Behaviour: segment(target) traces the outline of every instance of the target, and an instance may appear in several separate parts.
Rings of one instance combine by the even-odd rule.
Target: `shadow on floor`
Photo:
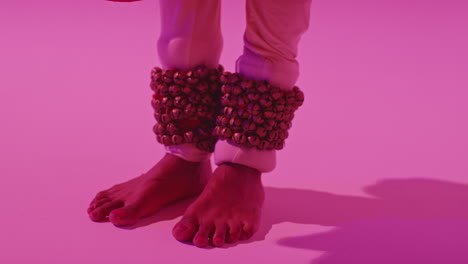
[[[190,198],[175,202],[169,204],[160,209],[157,213],[147,217],[139,220],[137,224],[131,226],[121,227],[117,228],[133,230],[134,229],[139,228],[163,221],[172,220],[178,217],[183,215],[186,209],[197,197],[192,197],[194,198]]]
[[[455,264],[468,263],[468,185],[429,179],[390,179],[381,181],[374,185],[365,187],[364,191],[375,198],[339,195],[308,190],[268,188],[268,199],[264,211],[264,221],[260,231],[253,240],[263,240],[273,224],[287,221],[297,223],[322,225],[337,227],[330,231],[306,236],[284,238],[278,241],[279,245],[325,252],[318,258],[314,259],[310,263],[323,264],[353,263],[364,264],[388,264],[446,263]]]
[[[401,264],[432,263],[468,264],[468,185],[429,179],[419,178],[415,179],[388,179],[364,188],[365,192],[375,198],[332,194],[318,191],[269,187],[265,187],[266,197],[260,229],[250,240],[225,245],[224,248],[264,240],[273,225],[285,222],[329,226],[336,227],[328,232],[306,236],[285,238],[278,241],[278,245],[324,252],[324,254],[312,262],[320,264],[356,263],[363,264],[376,264],[397,263]],[[154,215],[141,220],[138,224],[124,229],[133,229],[143,227],[157,222],[174,219],[181,216],[195,197],[168,205]]]

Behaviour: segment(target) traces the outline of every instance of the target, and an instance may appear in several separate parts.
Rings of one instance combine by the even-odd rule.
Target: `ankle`
[[[242,170],[249,173],[250,174],[261,175],[261,172],[257,169],[246,165],[235,163],[229,162],[225,162],[219,165],[224,165],[229,166],[236,169],[241,170]]]
[[[165,153],[164,157],[161,159],[165,159],[170,160],[179,164],[181,164],[189,166],[197,166],[207,161],[189,161],[178,156],[170,153]]]
[[[256,183],[260,183],[261,185],[261,175],[262,173],[258,170],[254,168],[245,165],[234,163],[228,162],[226,162],[219,165],[219,167],[226,167],[228,171],[232,171],[235,173],[227,173],[223,175],[223,177],[230,178],[235,178],[235,180],[240,180],[244,182]]]

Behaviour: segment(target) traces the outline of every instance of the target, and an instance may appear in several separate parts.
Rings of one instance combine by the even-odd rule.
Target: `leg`
[[[248,239],[258,230],[264,197],[264,192],[261,180],[261,173],[273,170],[275,165],[275,149],[282,149],[282,139],[287,138],[288,123],[293,116],[292,112],[300,105],[303,98],[293,87],[298,77],[297,47],[300,37],[306,30],[308,26],[310,7],[310,0],[247,0],[247,24],[244,53],[237,62],[237,70],[240,75],[227,75],[222,89],[225,96],[225,112],[214,132],[221,138],[216,144],[215,161],[218,166],[201,195],[188,209],[181,221],[174,227],[174,235],[181,240],[193,240],[196,245],[202,247],[207,246],[211,236],[213,245],[222,246],[225,242],[233,243],[241,239]],[[260,91],[264,89],[251,80],[265,80],[277,88],[274,101],[260,100],[252,91]],[[250,131],[253,122],[261,125]],[[264,113],[268,108],[275,109],[277,112]],[[251,78],[236,81],[242,75]],[[250,100],[252,108],[243,103]],[[194,223],[201,223],[196,231]],[[274,120],[272,114],[277,114],[278,119]],[[267,119],[273,122],[268,128]],[[255,132],[259,137],[251,137]],[[263,106],[256,109],[256,104]],[[257,119],[252,116],[261,117]]]
[[[88,212],[91,219],[95,221],[109,220],[116,225],[122,226],[135,224],[140,218],[150,215],[166,204],[181,199],[201,193],[211,172],[211,168],[209,159],[211,152],[197,149],[194,144],[187,143],[180,145],[166,146],[167,153],[160,161],[144,174],[128,181],[114,186],[98,193],[91,203]],[[158,43],[158,50],[161,61],[165,68],[175,68],[186,69],[199,64],[217,65],[222,47],[222,40],[219,25],[219,18],[220,4],[219,0],[200,1],[196,0],[160,0],[161,10],[162,31]]]
[[[163,68],[171,68],[188,69],[203,64],[209,67],[214,67],[218,66],[223,44],[223,40],[220,25],[220,14],[221,4],[220,0],[160,0],[161,16],[161,34],[158,43],[158,52]]]
[[[299,65],[296,59],[300,37],[307,31],[309,24],[311,0],[247,0],[247,5],[248,15],[247,20],[248,26],[245,32],[244,39],[244,52],[237,61],[236,66],[236,71],[253,79],[269,81],[273,85],[288,90],[292,89],[298,78],[299,74]]]
[[[311,0],[247,0],[247,26],[244,36],[244,52],[238,59],[236,63],[236,72],[255,80],[266,80],[272,85],[288,91],[293,89],[299,75],[299,65],[297,60],[298,44],[301,37],[309,27]],[[217,142],[215,154],[215,163],[220,164],[224,162],[233,162],[256,168],[263,172],[272,171],[276,165],[276,150],[259,151],[254,148],[248,148],[237,146],[231,142],[222,139]]]
[[[220,25],[220,14],[221,4],[220,0],[179,0],[175,1],[169,0],[160,0],[161,18],[161,34],[158,41],[158,52],[162,66],[166,69],[175,68],[183,70],[187,70],[199,65],[204,65],[213,68],[218,66],[223,44],[223,40]],[[208,160],[211,155],[205,151],[201,151],[193,144],[180,144],[165,147],[167,152],[190,161],[197,161]]]

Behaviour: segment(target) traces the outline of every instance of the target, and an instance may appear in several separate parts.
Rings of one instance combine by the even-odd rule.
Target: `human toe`
[[[90,204],[87,210],[88,214],[89,214],[94,210],[98,208],[100,206],[106,203],[111,201],[111,199],[107,197],[103,197],[105,198],[95,199],[94,199]]]
[[[242,240],[247,240],[251,238],[258,228],[253,225],[252,223],[248,222],[246,223],[244,223],[244,224],[241,231],[241,235],[239,239]]]
[[[111,211],[124,205],[123,204],[123,203],[119,201],[110,201],[99,205],[99,206],[89,211],[89,215],[92,220],[95,221],[101,221],[105,219],[109,214]]]
[[[216,226],[216,230],[213,237],[212,242],[214,246],[218,247],[222,247],[225,243],[226,238],[226,234],[227,228],[228,230],[227,224],[223,223],[221,224],[217,224]]]
[[[194,218],[190,217],[186,217],[184,216],[174,227],[172,231],[172,233],[175,238],[180,241],[192,241],[198,229],[198,225]]]
[[[193,240],[194,245],[198,247],[206,247],[210,244],[209,243],[210,234],[212,234],[214,229],[214,225],[207,223],[200,225],[199,229],[195,236]]]
[[[127,226],[136,224],[138,222],[139,218],[138,214],[136,209],[131,206],[124,206],[126,207],[119,208],[112,211],[111,211],[109,215],[109,219],[114,225],[119,226]]]
[[[233,222],[229,224],[229,230],[226,241],[229,243],[234,243],[238,241],[240,237],[241,233],[241,228],[240,223],[234,222]]]

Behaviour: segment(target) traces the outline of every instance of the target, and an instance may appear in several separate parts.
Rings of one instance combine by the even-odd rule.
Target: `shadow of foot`
[[[159,222],[164,221],[171,220],[183,215],[186,209],[197,197],[190,198],[178,201],[168,204],[152,215],[141,219],[134,225],[118,227],[118,228],[123,229],[131,230],[143,227]]]
[[[409,264],[420,263],[468,263],[468,193],[468,185],[429,179],[388,179],[364,188],[365,192],[376,198],[337,195],[321,192],[303,190],[268,188],[267,195],[269,204],[265,207],[263,227],[254,239],[262,240],[273,224],[287,221],[297,223],[325,225],[337,227],[330,231],[306,236],[281,239],[278,243],[285,246],[326,252],[311,262],[321,264],[356,263],[362,264],[389,263]]]

